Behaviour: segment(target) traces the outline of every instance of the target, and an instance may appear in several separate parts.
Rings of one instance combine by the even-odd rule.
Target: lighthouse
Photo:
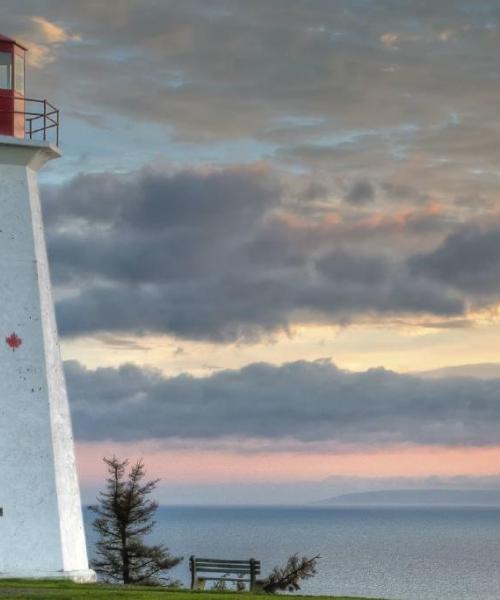
[[[64,578],[82,582],[95,580],[95,572],[89,570],[70,416],[54,311],[38,188],[37,173],[49,161],[62,156],[59,147],[59,111],[47,101],[27,98],[25,91],[25,71],[26,47],[9,38],[0,35],[0,577]]]

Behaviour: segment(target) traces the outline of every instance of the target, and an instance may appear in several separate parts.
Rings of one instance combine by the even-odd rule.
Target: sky
[[[339,493],[372,489],[438,487],[471,488],[500,487],[500,208],[500,122],[497,111],[500,94],[500,0],[118,0],[0,0],[2,31],[29,46],[28,95],[48,99],[62,110],[61,146],[65,156],[46,167],[40,178],[48,248],[84,498],[92,499],[104,476],[102,456],[143,457],[151,476],[162,478],[158,494],[163,503],[275,503],[310,502]]]

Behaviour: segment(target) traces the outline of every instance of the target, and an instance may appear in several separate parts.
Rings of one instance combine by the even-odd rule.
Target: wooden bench
[[[190,559],[191,583],[191,589],[199,588],[199,580],[210,580],[241,581],[248,582],[250,591],[254,588],[256,580],[256,576],[260,574],[261,563],[253,558],[246,560],[227,560],[208,558],[202,558],[191,556]],[[200,578],[198,574],[205,574],[207,572],[209,576],[202,575]],[[248,579],[243,578],[248,575]],[[231,575],[238,577],[229,577]]]

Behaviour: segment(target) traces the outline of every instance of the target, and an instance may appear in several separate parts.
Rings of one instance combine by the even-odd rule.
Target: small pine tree
[[[319,555],[309,558],[305,556],[299,558],[296,553],[288,558],[287,564],[283,567],[275,567],[271,573],[263,583],[263,590],[268,593],[274,593],[278,591],[283,591],[294,592],[300,590],[299,581],[311,578],[316,574],[316,569],[317,563],[320,558]]]
[[[107,466],[109,475],[106,481],[105,490],[99,493],[97,506],[89,507],[97,516],[92,525],[99,536],[97,544],[97,558],[93,563],[94,569],[107,581],[128,584],[159,585],[168,579],[161,576],[164,572],[178,564],[182,559],[171,555],[165,545],[146,545],[143,540],[155,527],[154,514],[158,507],[158,503],[147,498],[157,485],[159,480],[143,481],[146,474],[142,459],[133,465],[127,474],[128,460],[120,461],[114,457],[103,459]]]

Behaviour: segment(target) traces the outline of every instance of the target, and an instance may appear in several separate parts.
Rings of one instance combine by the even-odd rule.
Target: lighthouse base
[[[85,570],[71,571],[30,571],[0,572],[0,579],[25,579],[48,580],[68,580],[77,583],[92,583],[96,582],[96,573],[90,569]]]

